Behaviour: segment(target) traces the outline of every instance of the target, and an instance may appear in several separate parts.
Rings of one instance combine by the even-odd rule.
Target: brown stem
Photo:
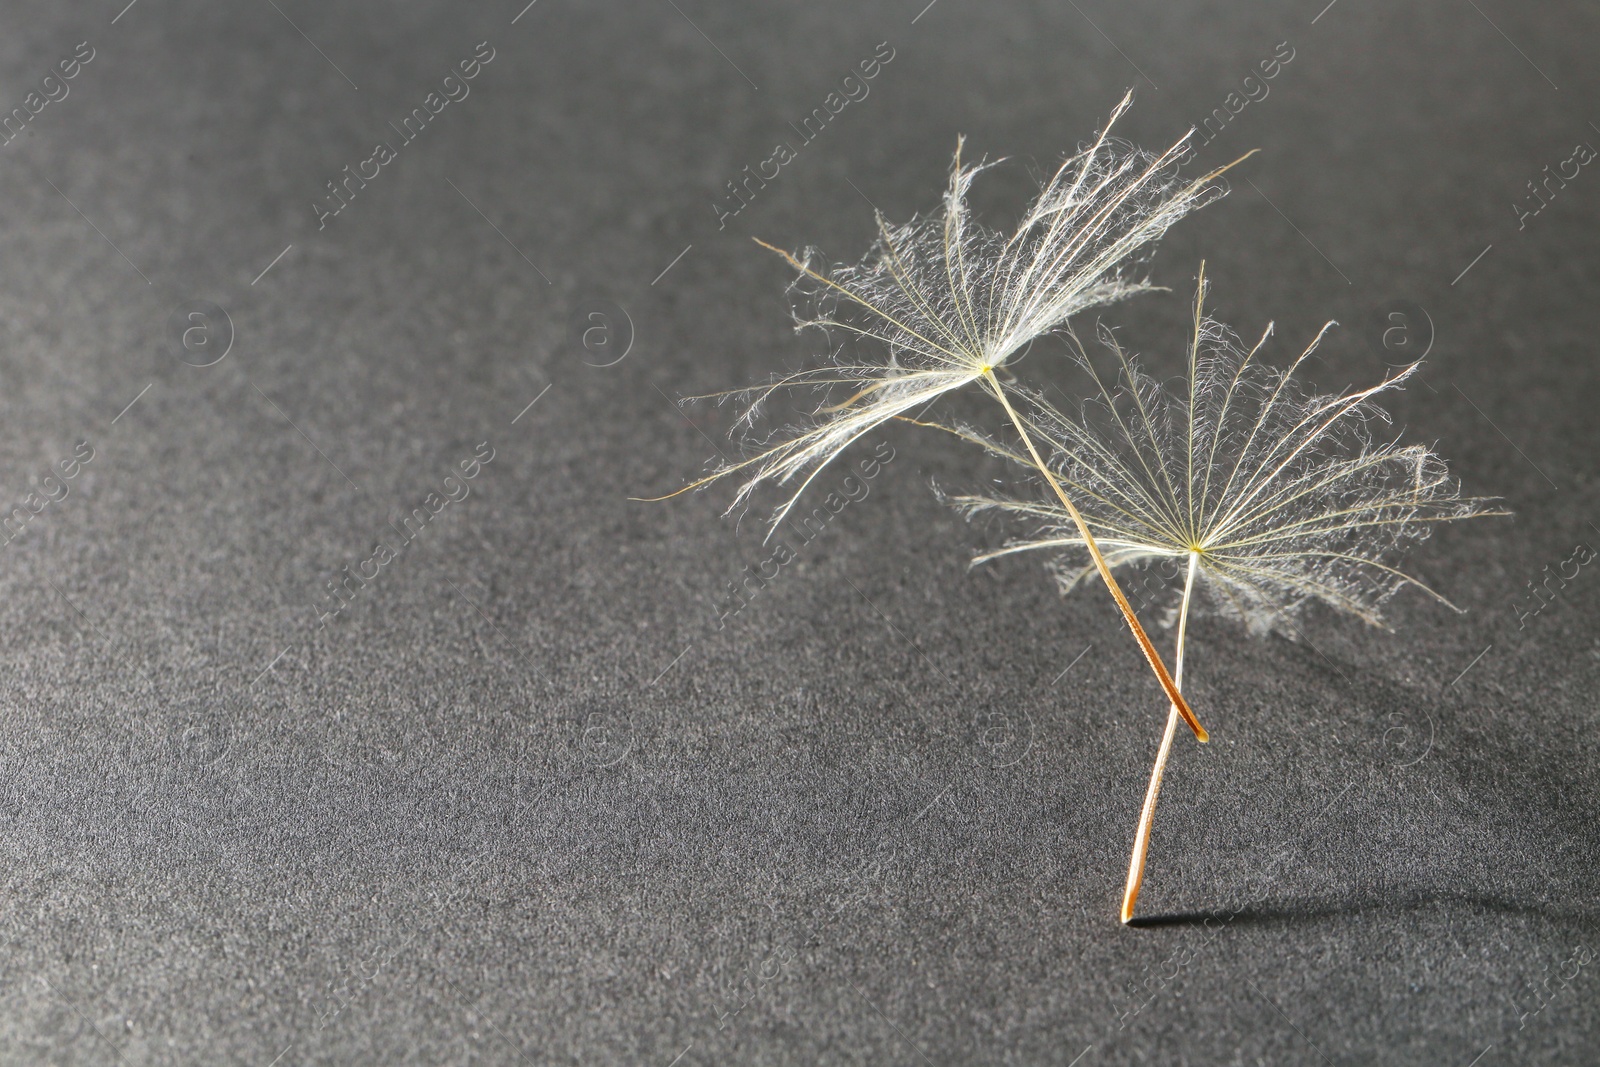
[[[1052,488],[1074,522],[1108,590],[1122,613],[1176,712],[1181,715],[1199,741],[1206,742],[1209,738],[1206,730],[1197,720],[1115,579],[1085,522],[1054,476],[1042,460],[1020,418],[1010,403],[992,370],[986,369],[984,374],[992,391],[1005,409],[1022,438],[1035,465]]]
[[[1141,886],[1155,809],[1179,716],[1175,704],[1171,709],[1153,769],[1136,834],[1121,913],[1121,921],[1126,924],[1132,917]],[[1179,619],[1174,670],[1174,683],[1181,686],[1187,617],[1197,568],[1198,553],[1191,553]]]

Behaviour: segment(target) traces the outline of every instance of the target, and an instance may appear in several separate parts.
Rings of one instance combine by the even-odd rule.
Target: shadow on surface
[[[1244,923],[1257,925],[1304,923],[1367,913],[1413,911],[1428,908],[1462,907],[1474,910],[1538,916],[1550,921],[1571,923],[1591,929],[1600,929],[1600,916],[1590,912],[1577,912],[1543,904],[1520,901],[1489,894],[1422,893],[1401,896],[1372,894],[1336,900],[1308,900],[1255,904],[1232,910],[1226,909],[1178,912],[1135,917],[1125,925],[1137,928],[1158,928],[1176,926],[1205,926],[1210,929],[1231,924]]]

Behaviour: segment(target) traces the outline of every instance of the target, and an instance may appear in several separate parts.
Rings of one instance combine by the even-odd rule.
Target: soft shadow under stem
[[[1131,920],[1142,882],[1154,813],[1179,717],[1179,709],[1174,705],[1171,709],[1152,772],[1136,834],[1121,913],[1121,920],[1125,925]],[[1182,682],[1187,618],[1196,574],[1199,554],[1191,551],[1179,617],[1173,675],[1175,686],[1180,687]]]

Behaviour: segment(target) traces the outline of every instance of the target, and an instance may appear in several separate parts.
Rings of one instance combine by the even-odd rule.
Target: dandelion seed
[[[1127,275],[1132,264],[1180,218],[1226,192],[1216,180],[1226,167],[1189,181],[1177,174],[1189,135],[1157,156],[1110,137],[1110,128],[1131,104],[1131,93],[1123,98],[1096,139],[1064,162],[1043,187],[1009,238],[973,220],[966,201],[974,179],[991,164],[963,165],[959,141],[942,212],[895,226],[878,214],[878,239],[860,263],[829,268],[813,249],[796,256],[760,242],[784,257],[797,272],[796,290],[809,299],[814,313],[797,317],[797,329],[815,328],[856,342],[839,347],[835,361],[735,395],[751,398],[740,425],[752,425],[764,400],[778,389],[818,388],[827,398],[807,424],[782,430],[775,441],[741,462],[725,464],[687,490],[740,472],[743,478],[729,511],[743,506],[764,483],[796,486],[772,516],[769,537],[821,470],[853,442],[887,421],[920,410],[954,391],[975,385],[999,402],[1068,514],[1074,506],[1033,449],[1027,429],[996,372],[1013,364],[1035,339],[1062,329],[1073,314],[1153,288]],[[1201,741],[1206,737],[1084,527],[1081,533],[1100,574],[1169,697]],[[886,352],[879,358],[844,353]]]
[[[1208,605],[1260,632],[1285,624],[1295,611],[1313,599],[1381,627],[1381,605],[1407,584],[1448,605],[1448,600],[1396,566],[1401,550],[1426,537],[1437,523],[1500,513],[1485,499],[1464,497],[1442,460],[1429,449],[1373,433],[1389,420],[1372,398],[1401,386],[1420,364],[1411,364],[1373,387],[1336,395],[1314,395],[1293,379],[1332,323],[1328,323],[1290,368],[1275,370],[1255,360],[1272,327],[1247,351],[1228,328],[1204,315],[1205,280],[1201,266],[1184,389],[1178,391],[1158,383],[1104,330],[1100,338],[1117,359],[1117,378],[1107,381],[1074,337],[1075,361],[1092,380],[1093,396],[1076,414],[1063,413],[1039,394],[1028,395],[1021,420],[1049,452],[1044,466],[1078,503],[1073,515],[1050,499],[959,496],[949,501],[970,515],[997,511],[1033,522],[1036,530],[973,562],[1037,550],[1055,551],[1054,570],[1065,592],[1098,567],[1083,528],[1097,540],[1107,567],[1181,560],[1186,575],[1177,614],[1174,681],[1180,683],[1189,613],[1201,590]],[[1122,913],[1128,922],[1139,892],[1154,810],[1179,714],[1175,704],[1157,756],[1136,837]],[[1032,470],[1034,459],[969,426],[942,426]]]

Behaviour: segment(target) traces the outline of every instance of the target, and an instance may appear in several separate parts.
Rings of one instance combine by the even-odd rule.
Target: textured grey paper
[[[1600,1059],[1596,724],[1600,574],[1562,563],[1600,538],[1595,456],[1599,176],[1574,151],[1597,142],[1596,9],[1579,3],[933,3],[310,3],[12,3],[0,17],[0,107],[23,109],[0,153],[0,495],[14,519],[2,552],[0,1062],[23,1064],[1316,1064],[1590,1064]],[[1274,359],[1290,359],[1328,317],[1341,321],[1311,369],[1325,388],[1365,382],[1426,349],[1430,368],[1391,408],[1413,438],[1437,443],[1474,492],[1503,496],[1517,515],[1443,530],[1407,562],[1468,613],[1405,595],[1391,635],[1313,611],[1298,640],[1252,639],[1208,616],[1193,623],[1187,685],[1214,743],[1180,740],[1163,796],[1137,930],[1114,922],[1131,834],[1166,709],[1103,593],[1089,587],[1064,602],[1027,559],[968,573],[964,559],[1002,532],[959,522],[928,490],[992,476],[986,460],[902,429],[875,436],[894,456],[725,624],[727,584],[768,557],[755,521],[722,520],[723,489],[649,505],[725,449],[732,410],[676,398],[757,381],[820,350],[789,330],[786,267],[747,238],[853,258],[872,240],[872,204],[895,219],[936,206],[958,133],[972,156],[1010,157],[975,194],[998,225],[1132,85],[1138,97],[1122,133],[1155,146],[1213,115],[1200,166],[1263,150],[1235,172],[1230,197],[1178,226],[1149,267],[1170,288],[1101,315],[1157,366],[1176,373],[1193,277],[1204,256],[1218,314],[1252,336],[1275,319]],[[766,165],[781,141],[794,153],[735,215],[725,184]],[[94,54],[69,80],[43,81],[83,41]],[[334,215],[326,183],[365,172]],[[869,83],[844,80],[887,47]],[[820,477],[817,505],[848,471]]]

